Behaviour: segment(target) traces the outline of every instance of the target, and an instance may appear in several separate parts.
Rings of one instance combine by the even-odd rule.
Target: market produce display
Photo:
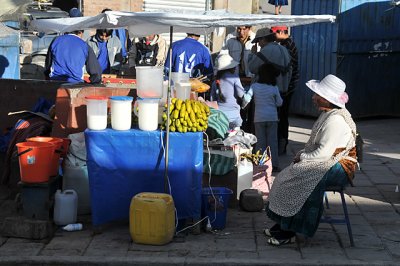
[[[170,132],[179,132],[183,133],[188,132],[196,132],[205,131],[208,126],[208,116],[210,115],[210,111],[209,107],[205,104],[199,101],[195,100],[184,100],[176,98],[172,98],[170,106]],[[164,130],[166,128],[167,118],[167,106],[165,106],[165,109],[162,115],[162,120],[163,120],[161,128]]]

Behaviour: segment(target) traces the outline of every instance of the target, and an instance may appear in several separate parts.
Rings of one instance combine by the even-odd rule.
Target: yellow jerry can
[[[168,243],[172,240],[175,230],[175,209],[173,199],[170,194],[144,192],[136,195],[132,198],[130,206],[130,232],[132,240],[136,243],[142,244],[159,245],[163,245]]]

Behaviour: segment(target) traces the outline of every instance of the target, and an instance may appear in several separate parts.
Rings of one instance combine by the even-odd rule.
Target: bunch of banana
[[[258,165],[263,155],[259,149],[255,154],[248,153],[244,153],[240,154],[240,160],[245,159],[246,159],[252,162],[253,164]]]
[[[200,79],[196,78],[191,78],[190,80],[191,86],[191,90],[196,92],[201,93],[208,91],[210,88],[211,87],[207,84],[202,82]]]
[[[210,114],[210,110],[208,106],[199,101],[193,100],[183,100],[176,98],[172,98],[170,108],[170,131],[174,132],[177,131],[182,133],[189,132],[196,132],[205,131],[208,126],[208,117]],[[167,118],[167,105],[164,112],[162,115],[163,122],[161,127],[163,130],[166,128]]]

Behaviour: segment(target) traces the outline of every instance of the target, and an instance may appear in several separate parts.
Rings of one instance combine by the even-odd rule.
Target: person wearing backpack
[[[265,64],[272,64],[275,68],[279,70],[279,74],[276,79],[277,81],[277,86],[281,95],[287,91],[289,86],[289,82],[291,77],[292,69],[290,55],[287,49],[283,46],[276,42],[275,34],[273,32],[270,28],[266,27],[258,30],[254,39],[252,42],[254,44],[251,51],[252,52],[248,57],[248,61],[249,69],[255,76],[252,82],[257,82],[259,77],[258,73],[261,66]],[[251,132],[255,132],[252,128]]]
[[[258,30],[254,39],[252,42],[254,43],[251,54],[249,54],[248,60],[249,70],[254,74],[256,74],[255,83],[258,79],[259,68],[266,63],[272,64],[276,68],[281,72],[277,78],[277,85],[279,89],[280,93],[286,93],[288,90],[291,77],[292,73],[291,58],[287,48],[277,42],[276,41],[275,33],[269,28],[263,28]],[[261,48],[258,53],[258,44]]]

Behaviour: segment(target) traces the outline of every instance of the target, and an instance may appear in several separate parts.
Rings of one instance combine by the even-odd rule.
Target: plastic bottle
[[[76,223],[72,224],[69,224],[61,228],[64,230],[69,231],[77,231],[82,230],[83,226],[81,223]]]

